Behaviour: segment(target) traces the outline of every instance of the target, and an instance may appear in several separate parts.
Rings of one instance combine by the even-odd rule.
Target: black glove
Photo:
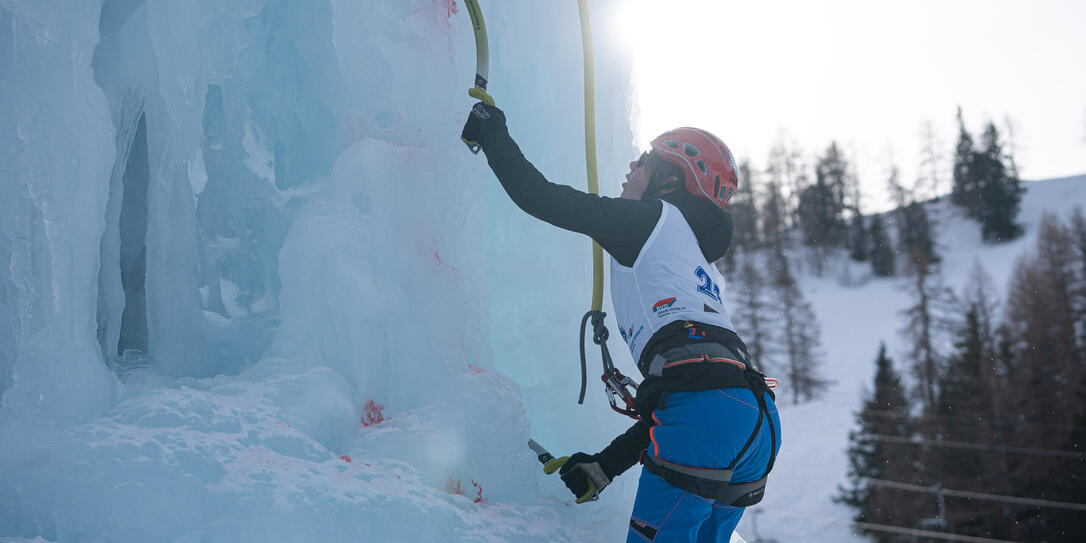
[[[598,455],[589,455],[581,451],[570,456],[562,465],[559,471],[560,476],[567,487],[577,498],[576,503],[581,503],[598,498],[598,494],[611,482],[611,477],[600,465]]]
[[[504,130],[506,126],[506,119],[504,113],[499,108],[479,101],[472,108],[461,134],[462,139],[474,152],[478,151],[479,146],[485,144],[488,136],[498,130]]]

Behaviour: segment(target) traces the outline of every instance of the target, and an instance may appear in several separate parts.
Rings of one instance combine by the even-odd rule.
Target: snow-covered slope
[[[830,500],[839,485],[846,484],[848,432],[854,425],[854,413],[860,409],[865,388],[870,391],[879,343],[884,340],[899,372],[908,374],[910,362],[901,338],[902,311],[911,304],[905,278],[870,279],[869,266],[852,263],[841,256],[821,278],[804,273],[799,279],[804,295],[812,303],[821,325],[827,375],[835,382],[818,401],[781,407],[785,440],[764,501],[759,506],[758,530],[761,536],[786,541],[867,541],[853,534],[849,526],[853,511]],[[1034,248],[1038,223],[1043,213],[1051,212],[1066,220],[1075,206],[1086,206],[1086,175],[1074,177],[1026,183],[1019,220],[1025,227],[1024,235],[1011,243],[988,245],[981,242],[980,226],[943,198],[929,205],[929,212],[939,224],[937,231],[944,284],[961,294],[975,262],[979,262],[990,276],[997,291],[1004,293],[1017,259]],[[751,539],[750,512],[739,527]],[[843,284],[867,281],[861,288],[843,286]]]

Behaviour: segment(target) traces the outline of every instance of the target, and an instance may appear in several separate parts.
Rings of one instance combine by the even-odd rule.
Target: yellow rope
[[[599,194],[596,151],[594,92],[594,70],[590,18],[587,4],[587,0],[578,0],[582,38],[584,62],[585,122],[585,150],[589,192],[593,194]],[[591,309],[595,311],[601,310],[603,293],[603,257],[601,248],[594,240],[592,244],[593,276],[594,283]]]

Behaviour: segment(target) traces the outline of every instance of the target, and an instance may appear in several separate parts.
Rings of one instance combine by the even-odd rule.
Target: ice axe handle
[[[548,452],[544,452],[537,457],[540,462],[545,465],[556,458]]]
[[[559,458],[555,458],[548,453],[538,455],[540,462],[544,464],[543,469],[544,473],[548,475],[555,473],[569,460],[569,456],[564,456]],[[589,486],[587,492],[576,499],[576,503],[579,504],[589,501],[595,501],[599,499],[599,494],[594,483],[590,479],[588,483]]]
[[[468,95],[494,107],[494,100],[485,90],[485,88],[478,85],[468,90]],[[469,141],[461,137],[462,141],[467,145],[470,151],[474,154],[478,154],[482,147],[476,142]]]
[[[548,475],[552,474],[565,464],[569,457],[565,456],[560,458],[556,458],[544,448],[532,439],[530,439],[528,444],[530,449],[537,454],[537,458],[542,465],[544,473]]]
[[[556,459],[548,454],[549,458],[545,460],[542,454],[539,458],[543,466],[544,473],[548,475],[555,473],[557,471],[568,461],[569,457],[565,456]]]
[[[538,460],[543,464],[543,470],[545,474],[550,475],[557,471],[569,460],[569,456],[564,456],[557,459],[547,451],[533,439],[529,439],[529,446],[537,455]],[[576,503],[580,504],[589,501],[595,501],[599,499],[599,494],[594,483],[590,479],[588,491],[583,495],[577,498]]]
[[[468,90],[468,94],[472,97],[482,101],[489,105],[495,106],[495,102],[493,98],[487,93],[484,86],[480,86],[477,84],[476,86]]]

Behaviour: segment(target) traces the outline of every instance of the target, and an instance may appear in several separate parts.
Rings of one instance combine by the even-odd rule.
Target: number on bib
[[[694,274],[701,280],[701,284],[697,288],[698,291],[705,294],[719,303],[722,303],[719,286],[714,283],[709,273],[699,265]]]

